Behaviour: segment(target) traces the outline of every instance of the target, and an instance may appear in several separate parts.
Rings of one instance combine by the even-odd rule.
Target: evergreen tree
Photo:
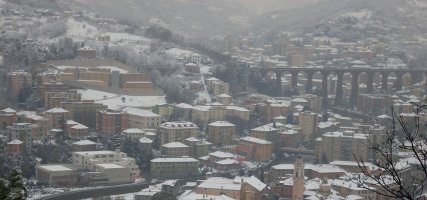
[[[25,187],[22,175],[18,171],[14,169],[11,174],[8,180],[0,179],[0,199],[11,200],[24,200],[28,197],[27,188]]]

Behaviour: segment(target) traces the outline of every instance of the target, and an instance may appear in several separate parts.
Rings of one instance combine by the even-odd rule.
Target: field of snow
[[[88,89],[86,90],[78,90],[78,93],[82,93],[82,100],[93,100],[97,103],[101,103],[104,105],[108,106],[109,109],[119,109],[125,107],[142,107],[146,108],[148,107],[152,107],[158,104],[163,104],[167,102],[165,96],[134,96],[114,94],[95,90]]]

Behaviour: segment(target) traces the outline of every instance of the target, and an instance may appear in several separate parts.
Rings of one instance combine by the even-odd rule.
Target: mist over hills
[[[231,33],[242,28],[249,27],[248,20],[256,14],[237,2],[230,0],[217,0],[213,1],[209,0],[146,0],[142,1],[136,0],[126,0],[122,1],[110,0],[79,0],[81,7],[86,8],[102,17],[111,17],[123,21],[130,21],[134,23],[150,25],[151,24],[157,24],[170,29],[175,32],[181,33],[191,37],[195,37],[209,35],[213,35],[221,33]]]

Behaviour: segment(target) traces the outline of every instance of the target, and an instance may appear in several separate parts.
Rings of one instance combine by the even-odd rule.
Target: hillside
[[[209,36],[218,34],[229,33],[240,30],[249,26],[248,21],[255,13],[234,1],[230,0],[217,0],[213,1],[209,0],[143,0],[145,1],[133,0],[120,1],[112,0],[79,0],[79,5],[84,8],[87,8],[102,17],[108,17],[118,19],[119,21],[136,23],[142,25],[157,24],[170,29],[175,32],[193,37],[204,36]]]

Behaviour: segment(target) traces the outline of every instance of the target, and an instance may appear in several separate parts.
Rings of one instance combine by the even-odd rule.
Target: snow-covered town
[[[354,0],[350,1],[334,0],[270,0],[263,2],[255,0],[89,0],[0,0],[0,199],[15,200],[27,199],[56,200],[80,199],[93,200],[299,200],[346,200],[427,199],[427,52],[427,3],[423,0]]]

